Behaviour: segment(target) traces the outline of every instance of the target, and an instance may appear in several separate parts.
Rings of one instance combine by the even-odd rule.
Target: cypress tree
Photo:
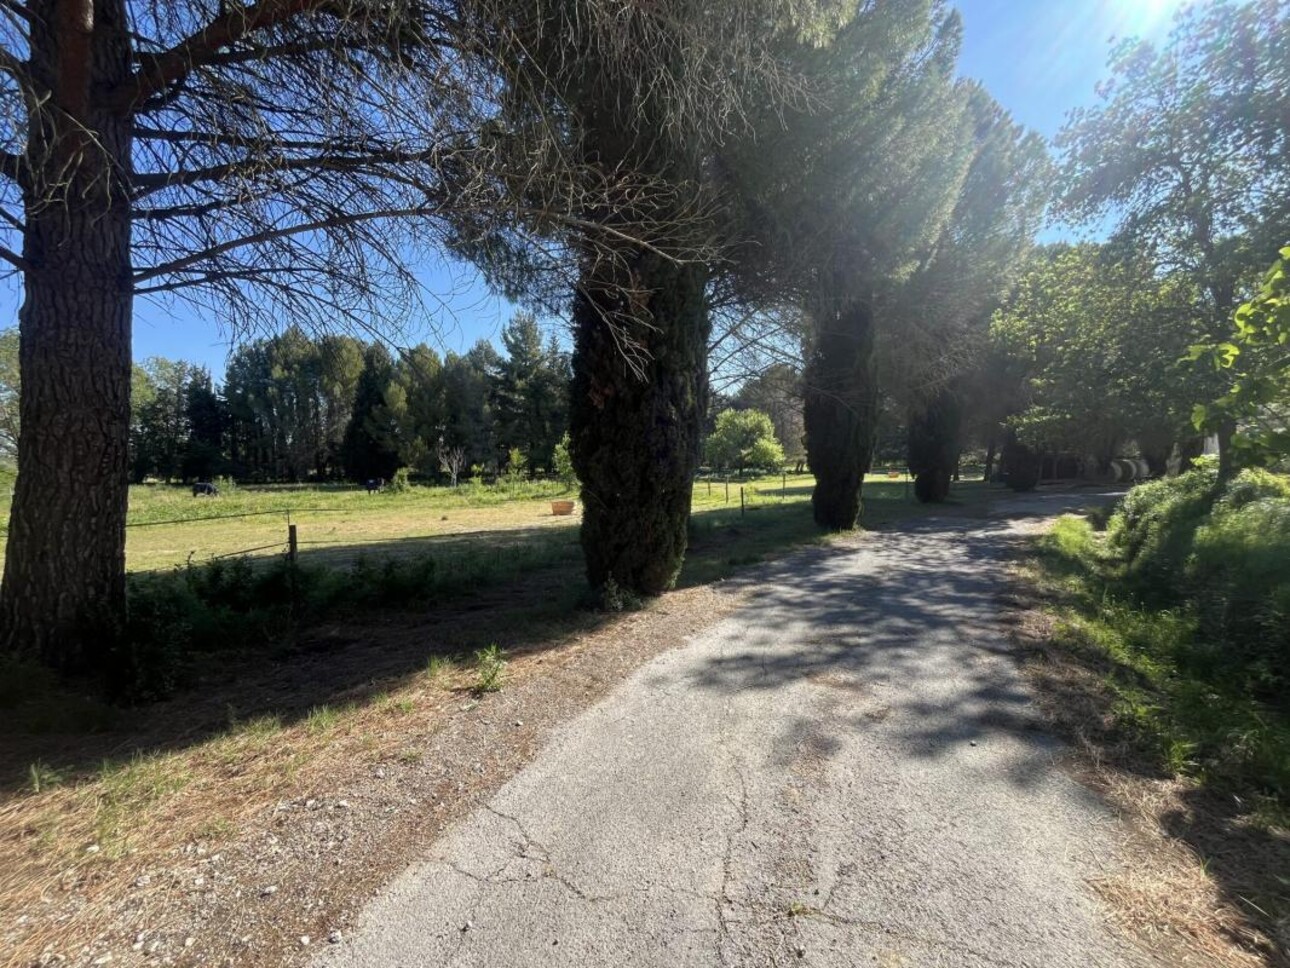
[[[342,459],[346,474],[351,480],[390,479],[399,465],[399,454],[393,420],[386,399],[386,393],[393,378],[394,368],[391,356],[382,344],[374,343],[364,353],[364,366],[357,385],[353,410],[342,445]]]
[[[1008,487],[1017,492],[1033,491],[1038,485],[1042,472],[1042,455],[1018,439],[1015,432],[1009,431],[1002,450],[1000,462],[1003,475]]]
[[[686,551],[692,480],[698,464],[702,419],[707,399],[706,345],[710,327],[704,292],[707,274],[703,266],[677,263],[647,252],[633,261],[630,271],[649,293],[646,306],[636,308],[628,323],[623,288],[582,286],[572,304],[575,335],[570,423],[573,466],[582,485],[583,515],[581,537],[589,583],[598,590],[609,580],[643,594],[657,594],[674,585]],[[619,343],[625,334],[637,344],[641,353],[628,361]],[[614,326],[631,327],[627,335]]]
[[[921,503],[941,503],[949,496],[951,479],[958,461],[962,410],[957,396],[951,389],[943,389],[921,410],[911,415],[908,428],[909,468],[914,477],[914,493]]]
[[[831,311],[820,311],[815,314],[815,338],[809,352],[804,373],[804,413],[807,459],[816,483],[812,496],[813,517],[820,526],[833,530],[854,529],[861,511],[861,487],[871,464],[877,423],[878,387],[873,365],[875,340],[874,319],[870,303],[857,299]]]

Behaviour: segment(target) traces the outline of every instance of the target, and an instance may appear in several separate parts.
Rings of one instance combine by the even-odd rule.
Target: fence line
[[[285,543],[280,541],[267,545],[214,555],[210,555],[206,560],[214,560],[250,554],[254,552],[276,548],[286,548]]]
[[[161,521],[127,522],[126,527],[143,527],[192,523],[206,521],[232,519],[256,516],[281,515],[288,517],[293,514],[310,513],[346,513],[355,510],[351,508],[293,508],[273,510],[246,512],[175,519]]]

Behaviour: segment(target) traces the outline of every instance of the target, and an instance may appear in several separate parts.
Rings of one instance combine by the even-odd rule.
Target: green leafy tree
[[[1149,258],[1158,272],[1185,276],[1198,296],[1198,314],[1207,342],[1225,339],[1234,310],[1265,268],[1267,255],[1290,239],[1290,154],[1284,106],[1290,71],[1285,52],[1290,10],[1282,0],[1258,0],[1248,3],[1209,2],[1186,9],[1163,45],[1129,39],[1115,46],[1110,57],[1111,77],[1100,85],[1101,102],[1075,111],[1056,141],[1064,156],[1062,208],[1069,217],[1089,221],[1116,218],[1115,236],[1125,251]],[[1219,426],[1220,460],[1230,472],[1230,423]]]
[[[387,395],[387,404],[395,426],[401,464],[427,476],[439,471],[438,441],[447,418],[443,369],[438,355],[428,346],[421,344],[403,352],[394,367],[392,382]]]
[[[464,465],[468,467],[496,465],[497,445],[490,399],[490,376],[500,364],[499,354],[488,341],[481,341],[463,356],[449,351],[443,362],[443,378],[445,401],[445,423],[441,431],[445,446],[450,449],[462,448]]]
[[[188,413],[188,390],[193,381],[209,376],[204,370],[185,361],[175,361],[153,356],[142,364],[150,391],[147,399],[138,405],[135,418],[134,463],[133,474],[136,481],[152,474],[166,481],[184,478],[183,464],[190,433]]]
[[[1285,247],[1265,277],[1258,293],[1234,313],[1233,331],[1223,343],[1193,347],[1191,357],[1210,356],[1231,381],[1229,391],[1212,403],[1197,405],[1192,418],[1198,429],[1209,430],[1230,422],[1238,428],[1234,442],[1248,463],[1270,464],[1290,458],[1290,247]]]
[[[213,385],[209,371],[203,368],[193,373],[185,390],[185,415],[188,431],[182,463],[182,472],[185,479],[207,480],[224,471],[226,464],[226,439],[229,422],[227,407]]]
[[[524,453],[530,472],[535,473],[540,468],[551,469],[553,450],[568,426],[569,386],[570,375],[568,358],[553,341],[544,343],[536,318],[532,314],[521,312],[502,330],[501,338],[507,355],[499,361],[492,375],[490,401],[499,446],[504,449],[518,448]]]
[[[364,344],[355,337],[342,334],[323,334],[317,341],[319,384],[317,388],[320,436],[317,472],[321,478],[337,477],[341,472],[341,445],[352,414],[357,384],[363,368]]]
[[[298,326],[291,326],[276,336],[240,346],[229,360],[224,391],[231,419],[231,445],[235,464],[255,476],[272,480],[303,480],[311,473],[322,473],[328,467],[330,446],[322,395],[324,363],[320,345]]]
[[[768,415],[774,427],[774,435],[782,448],[785,461],[800,464],[805,459],[801,374],[797,367],[789,363],[779,363],[771,365],[743,383],[733,398],[737,409],[759,410]]]
[[[755,410],[730,410],[718,414],[714,430],[705,444],[709,463],[723,470],[735,469],[741,477],[747,467],[774,468],[782,466],[784,459],[783,449],[776,438],[773,423],[768,414]]]
[[[1199,368],[1179,361],[1207,327],[1195,304],[1195,294],[1185,279],[1160,277],[1148,261],[1133,262],[1111,247],[1086,244],[1053,246],[1036,253],[1012,297],[994,318],[992,336],[1009,365],[1025,375],[1017,410],[1010,419],[1020,442],[1037,451],[1069,451],[1104,463],[1132,440],[1157,471],[1162,472],[1172,445],[1192,435],[1190,420],[1193,402],[1211,397],[1214,381]]]
[[[559,480],[567,485],[572,486],[578,483],[570,451],[570,437],[567,431],[553,450],[552,469]]]

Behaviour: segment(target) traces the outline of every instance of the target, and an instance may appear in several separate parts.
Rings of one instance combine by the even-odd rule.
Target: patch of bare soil
[[[206,695],[161,709],[138,735],[102,741],[118,751],[159,740],[146,760],[38,793],[9,791],[0,802],[0,965],[293,965],[342,938],[363,904],[451,824],[482,803],[537,752],[554,728],[590,705],[648,659],[683,642],[733,609],[743,595],[731,585],[719,584],[675,592],[637,612],[612,615],[524,612],[522,602],[480,599],[471,612],[323,629],[299,645],[303,655],[235,683],[214,683]],[[469,666],[425,671],[425,657],[495,640],[508,652],[501,692],[477,693]],[[276,719],[253,718],[221,733],[212,729],[221,705],[232,702],[244,710],[279,710]],[[188,715],[187,744],[174,742],[175,726]],[[330,713],[305,712],[324,700]]]
[[[1074,655],[1053,643],[1053,619],[1032,584],[1019,575],[1012,594],[1002,605],[1025,673],[1053,730],[1070,741],[1072,749],[1062,766],[1107,803],[1125,821],[1123,846],[1110,871],[1092,883],[1123,930],[1170,964],[1244,967],[1259,965],[1290,966],[1290,923],[1279,922],[1260,907],[1258,898],[1285,893],[1290,872],[1290,837],[1252,822],[1248,805],[1206,790],[1188,780],[1162,775],[1157,764],[1115,728],[1114,697],[1094,659]]]

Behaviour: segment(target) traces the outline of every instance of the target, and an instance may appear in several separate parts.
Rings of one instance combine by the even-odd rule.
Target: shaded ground
[[[1003,561],[1023,530],[1008,518],[922,521],[836,548],[801,553],[747,580],[748,601],[712,630],[643,667],[603,702],[560,730],[527,768],[435,845],[427,860],[409,871],[365,911],[359,931],[330,947],[317,964],[350,968],[406,964],[517,966],[548,965],[1178,965],[1192,961],[1183,951],[1149,953],[1109,926],[1108,912],[1087,882],[1116,870],[1128,833],[1104,805],[1058,766],[1064,748],[1047,736],[995,615]],[[1086,498],[1047,494],[1020,499],[1011,509],[1054,514]]]

